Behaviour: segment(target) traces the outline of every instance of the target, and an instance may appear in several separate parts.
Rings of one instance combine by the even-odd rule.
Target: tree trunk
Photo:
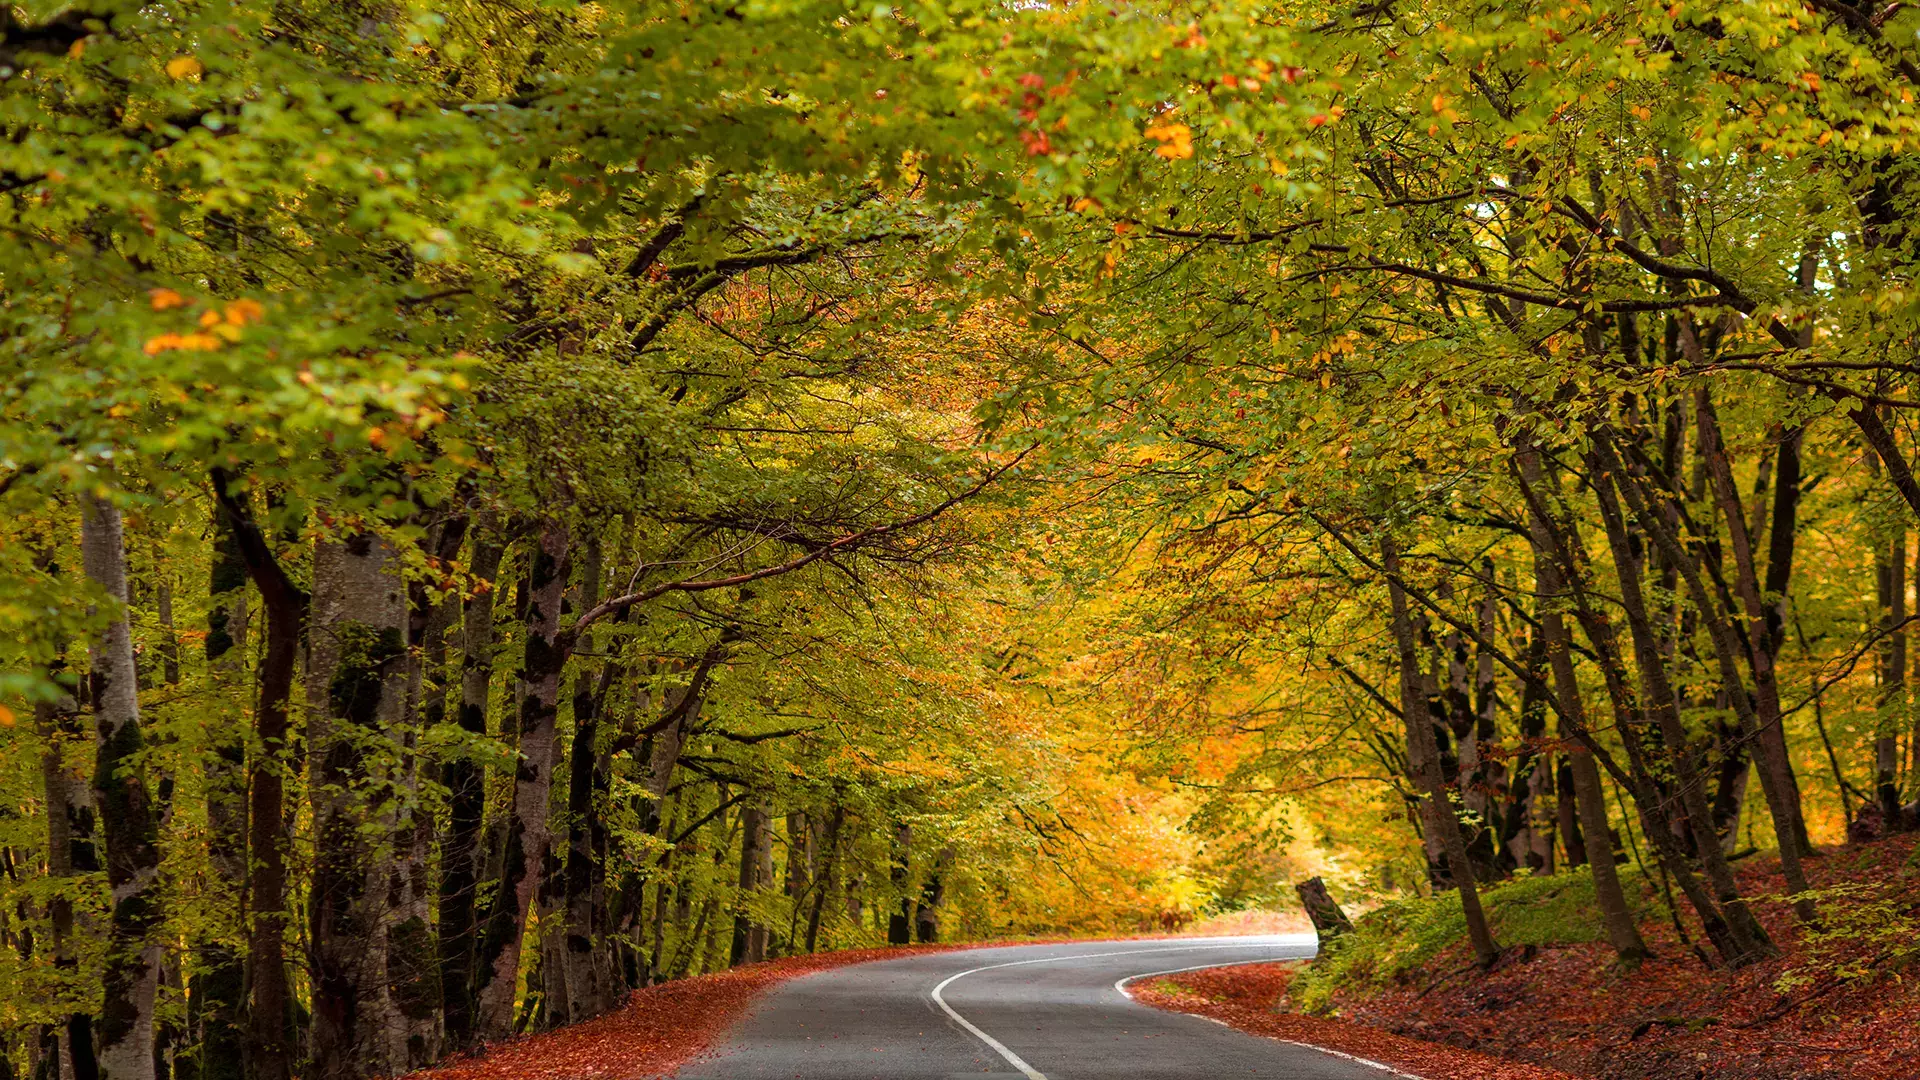
[[[265,642],[257,674],[255,717],[257,744],[248,779],[249,920],[247,929],[249,1005],[247,1013],[246,1071],[251,1080],[289,1080],[292,1073],[291,1003],[285,960],[288,833],[284,802],[285,776],[296,764],[290,751],[290,699],[309,598],[290,581],[252,516],[245,495],[233,492],[222,469],[210,472],[213,494],[265,607]]]
[[[441,967],[442,1018],[449,1047],[462,1050],[470,1044],[473,1032],[476,886],[479,879],[479,839],[485,805],[485,771],[468,752],[460,752],[444,763],[442,778],[448,792],[448,825],[441,851],[441,876],[437,904]],[[470,742],[479,742],[487,736],[487,714],[492,676],[496,581],[505,548],[484,517],[478,524],[468,571],[474,580],[472,598],[466,602],[463,621],[460,695],[455,721]]]
[[[391,1059],[388,978],[391,838],[397,821],[375,799],[390,801],[384,791],[370,797],[369,780],[375,791],[400,779],[390,735],[402,721],[406,704],[406,597],[396,552],[378,536],[362,534],[315,546],[312,613],[307,666],[309,785],[315,841],[309,911],[312,975],[311,1078],[336,1080],[388,1074],[405,1064]]]
[[[47,871],[51,892],[48,902],[52,962],[64,979],[76,978],[79,960],[74,947],[77,931],[88,938],[98,934],[98,928],[76,913],[73,893],[80,877],[102,869],[96,844],[93,790],[88,778],[92,766],[78,767],[79,752],[92,747],[92,740],[82,727],[78,702],[64,689],[72,683],[64,662],[66,642],[57,642],[48,678],[64,688],[58,700],[35,700],[35,724],[47,746],[41,763],[48,832]],[[53,1042],[61,1052],[62,1076],[66,1080],[97,1080],[99,1069],[93,1046],[94,1017],[91,1012],[67,1013]]]
[[[611,660],[604,663],[597,680],[584,668],[577,674],[573,701],[574,735],[571,747],[567,807],[568,838],[564,870],[564,955],[554,957],[563,970],[549,970],[549,978],[563,978],[570,1023],[600,1014],[610,1003],[609,974],[602,965],[603,910],[596,902],[595,885],[602,880],[604,869],[600,855],[607,841],[600,800],[607,764],[602,745],[600,704],[621,674],[620,664]],[[591,609],[598,601],[602,570],[599,540],[589,542],[581,577],[580,610]]]
[[[1480,902],[1477,884],[1469,868],[1466,845],[1442,777],[1425,695],[1420,692],[1418,663],[1413,627],[1404,590],[1400,584],[1401,567],[1397,547],[1389,540],[1381,540],[1382,561],[1387,573],[1392,612],[1392,627],[1400,665],[1402,710],[1408,734],[1410,756],[1419,761],[1420,779],[1425,796],[1423,803],[1428,828],[1437,832],[1453,870],[1455,885],[1459,889],[1470,940],[1481,967],[1491,966],[1499,954]]]
[[[1305,911],[1322,945],[1343,934],[1352,932],[1353,925],[1337,902],[1333,899],[1322,878],[1315,876],[1297,884],[1295,888]]]
[[[444,1040],[441,1007],[444,997],[439,946],[432,917],[436,890],[432,877],[433,822],[424,794],[434,764],[423,756],[422,739],[446,721],[448,637],[459,608],[458,593],[442,590],[438,581],[421,580],[408,586],[406,698],[402,721],[392,737],[399,760],[399,779],[393,788],[398,806],[387,914],[386,986],[389,1002],[387,1039],[389,1059],[397,1071],[409,1072],[426,1067],[439,1058]],[[442,572],[456,560],[470,523],[463,514],[432,523],[421,544],[430,571]]]
[[[953,849],[944,847],[937,855],[922,890],[920,901],[915,910],[915,935],[918,942],[924,944],[936,943],[939,938],[939,918],[945,894],[945,875],[953,860]]]
[[[1555,770],[1556,821],[1562,849],[1565,853],[1567,867],[1577,867],[1585,865],[1588,859],[1586,840],[1578,816],[1573,771],[1568,755],[1561,755]],[[1562,739],[1570,737],[1570,733],[1563,730]]]
[[[1736,629],[1736,613],[1719,605],[1703,583],[1700,567],[1649,501],[1650,488],[1635,471],[1621,464],[1609,432],[1595,442],[1614,484],[1649,536],[1677,570],[1710,638],[1721,684],[1738,718],[1742,735],[1768,753],[1770,730],[1777,735],[1782,717],[1769,654],[1746,648],[1746,637]],[[1750,597],[1752,635],[1764,634],[1764,621],[1743,520],[1708,401],[1700,396],[1702,459],[1725,506],[1727,523],[1741,567],[1739,576]],[[1801,862],[1798,793],[1785,762],[1783,741],[1780,760],[1763,762],[1758,775],[1775,822],[1782,872],[1792,893],[1803,894],[1809,887]],[[1739,895],[1704,801],[1704,791],[1690,785],[1683,798],[1701,803],[1700,809],[1689,805],[1690,819],[1697,811],[1704,826],[1695,826],[1695,840],[1702,848],[1702,860],[1725,898]],[[1731,905],[1723,898],[1722,907],[1765,954],[1775,953],[1769,938],[1742,901]],[[1743,651],[1756,678],[1752,694],[1741,676],[1739,656]],[[1812,900],[1801,900],[1793,906],[1802,921],[1814,921]],[[1676,712],[1671,718],[1670,739],[1686,740]],[[1662,724],[1670,723],[1665,709]]]
[[[1901,790],[1898,777],[1900,760],[1898,738],[1906,704],[1904,634],[1895,628],[1905,619],[1904,530],[1892,540],[1875,546],[1876,583],[1880,601],[1882,637],[1879,650],[1879,680],[1876,750],[1875,793],[1887,831],[1899,831],[1903,823]]]
[[[506,826],[503,866],[491,914],[476,966],[479,980],[477,1036],[491,1042],[511,1035],[515,1016],[515,992],[529,909],[539,888],[551,844],[548,827],[559,683],[566,658],[559,641],[561,601],[569,571],[569,541],[566,527],[557,521],[546,522],[533,556],[528,591],[525,652],[519,679],[524,688],[519,704],[519,756],[514,779],[511,811]]]
[[[1744,651],[1753,680],[1752,704],[1756,754],[1762,789],[1775,820],[1776,835],[1782,848],[1782,866],[1794,891],[1801,892],[1809,886],[1799,864],[1802,856],[1811,852],[1799,789],[1786,741],[1776,671],[1776,647],[1769,623],[1770,606],[1764,598],[1753,537],[1749,534],[1721,431],[1705,386],[1696,389],[1696,408],[1702,430],[1700,443],[1728,531],[1736,565],[1736,590],[1747,624],[1745,635],[1720,635],[1745,646]],[[1814,911],[1809,901],[1795,906],[1802,919],[1811,920]],[[1782,603],[1788,581],[1783,575],[1779,581]],[[1729,609],[1724,622],[1733,624],[1737,615]],[[1789,524],[1786,551],[1791,552],[1792,532]],[[1904,566],[1904,552],[1896,554],[1895,563]],[[1728,687],[1730,693],[1741,693],[1737,687]],[[1904,548],[1904,527],[1900,534]]]
[[[127,615],[127,572],[120,511],[106,500],[91,497],[83,500],[81,540],[85,574],[112,604],[111,620],[90,643],[89,693],[97,734],[93,789],[104,841],[107,877],[112,896],[102,1002],[97,1031],[101,1076],[107,1080],[151,1080],[155,1075],[154,1034],[156,997],[162,953],[157,934],[163,921],[155,811],[138,760],[144,746],[137,696],[135,661]]]
[[[1563,541],[1571,542],[1571,537],[1557,536],[1546,499],[1547,484],[1537,451],[1524,436],[1515,450],[1521,481],[1527,493],[1529,537],[1533,551],[1541,637],[1560,710],[1560,733],[1564,739],[1587,734],[1584,702],[1572,662],[1571,637],[1561,612],[1576,568],[1568,566],[1559,552]],[[1612,853],[1609,823],[1599,771],[1591,752],[1584,747],[1569,748],[1566,761],[1574,808],[1589,849],[1584,852],[1610,942],[1621,964],[1635,966],[1650,956],[1620,882]],[[1595,644],[1603,666],[1614,657],[1610,641],[1602,634]],[[1622,725],[1621,737],[1630,744],[1638,737],[1629,725]],[[1619,681],[1617,670],[1609,679],[1610,687]],[[1712,920],[1719,921],[1719,914],[1708,905]]]
[[[1666,525],[1640,501],[1635,485],[1602,439],[1596,438],[1588,465],[1621,582],[1622,604],[1628,621],[1643,688],[1653,718],[1664,740],[1667,759],[1677,783],[1689,833],[1727,922],[1736,966],[1775,954],[1771,941],[1744,901],[1714,830],[1701,774],[1679,715],[1677,700],[1647,612],[1639,564],[1616,493],[1624,494],[1646,532],[1660,535]],[[1685,554],[1672,544],[1658,544],[1683,577],[1697,583],[1699,574]],[[1709,623],[1714,622],[1710,614],[1702,613]]]
[[[246,563],[231,521],[216,507],[214,521],[214,555],[209,582],[209,604],[204,654],[220,706],[214,714],[222,720],[213,726],[205,773],[209,860],[222,905],[231,902],[233,913],[240,914],[248,883],[245,729],[228,718],[242,713],[248,621]],[[244,1072],[246,987],[244,955],[232,942],[242,934],[240,925],[216,925],[198,947],[200,969],[193,980],[194,1071],[200,1080],[240,1080]]]
[[[763,891],[772,881],[771,846],[771,816],[764,807],[756,802],[750,802],[742,812],[743,821],[739,883],[741,909],[735,915],[730,965],[757,963],[766,959],[768,930],[755,908]]]
[[[836,800],[826,826],[824,841],[826,849],[822,871],[818,878],[812,906],[808,919],[805,947],[808,954],[817,951],[819,936],[824,910],[835,884],[841,832],[845,819],[845,805]]]
[[[887,941],[889,945],[911,944],[911,913],[912,899],[907,893],[910,882],[911,826],[908,822],[898,822],[894,829],[891,881],[898,896],[898,900],[887,920]]]

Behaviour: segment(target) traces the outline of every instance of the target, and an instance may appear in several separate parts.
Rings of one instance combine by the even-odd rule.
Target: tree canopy
[[[1823,844],[1920,827],[1920,737],[1906,671],[1915,514],[1913,165],[1920,13],[1810,2],[1073,3],[32,3],[0,13],[0,1075],[395,1076],[517,1032],[596,1016],[634,987],[791,952],[911,940],[1150,929],[1276,901],[1312,873],[1371,897],[1456,889],[1482,961],[1499,954],[1476,889],[1516,873],[1590,875],[1605,936],[1628,964],[1645,954],[1615,862],[1635,861],[1701,956],[1737,968],[1775,949],[1728,867],[1745,848],[1776,849],[1802,923],[1820,919],[1799,860]]]

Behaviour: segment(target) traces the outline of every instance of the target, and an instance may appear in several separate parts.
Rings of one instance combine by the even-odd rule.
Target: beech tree
[[[1822,2],[1525,8],[1262,5],[604,5],[26,4],[0,9],[0,786],[5,788],[0,1059],[47,1075],[394,1076],[523,1030],[592,1018],[643,985],[801,951],[942,937],[1141,928],[1275,895],[1283,843],[1310,829],[1364,857],[1353,882],[1382,893],[1457,890],[1479,961],[1501,956],[1478,890],[1515,873],[1587,875],[1599,931],[1628,966],[1648,955],[1635,923],[1650,894],[1710,962],[1737,968],[1777,949],[1732,870],[1750,848],[1775,849],[1801,926],[1821,918],[1802,863],[1823,844],[1919,826],[1920,743],[1906,674],[1912,516],[1908,142],[1914,138],[1915,13]]]

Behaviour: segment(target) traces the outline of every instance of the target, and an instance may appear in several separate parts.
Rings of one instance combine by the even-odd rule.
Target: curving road
[[[830,970],[782,984],[760,1002],[717,1050],[675,1074],[683,1080],[941,1080],[994,1076],[1044,1080],[1218,1080],[1385,1080],[1394,1073],[1385,1067],[1295,1044],[1247,1035],[1209,1020],[1135,1005],[1119,987],[1131,979],[1200,967],[1310,957],[1316,948],[1311,934],[1240,938],[1094,942],[993,948],[921,955]]]

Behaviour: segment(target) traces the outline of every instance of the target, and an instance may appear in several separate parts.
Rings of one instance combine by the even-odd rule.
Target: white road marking
[[[992,1049],[1029,1080],[1048,1080],[1045,1076],[996,1039],[966,1019],[944,1000],[942,991],[956,981],[968,975],[984,971],[1019,966],[1118,956],[1215,949],[1260,947],[1254,941],[1222,944],[1179,946],[1168,948],[1124,950],[1101,953],[1068,955],[1007,962],[976,967],[948,977],[933,988],[930,997],[949,1017]],[[1275,957],[1255,962],[1270,962],[1298,958]]]
[[[1426,1080],[1419,1076],[1380,1062],[1339,1051],[1293,1040],[1273,1038],[1274,1041],[1305,1048],[1347,1060],[1382,1071],[1405,1080]],[[1130,1000],[1133,996],[1124,988],[1127,983],[1157,976],[1200,970],[1276,962],[1272,960],[1250,960],[1221,964],[1199,965],[1122,977],[1113,984],[1114,989]],[[1211,1017],[1199,1017],[1231,1028],[1227,1022]]]

